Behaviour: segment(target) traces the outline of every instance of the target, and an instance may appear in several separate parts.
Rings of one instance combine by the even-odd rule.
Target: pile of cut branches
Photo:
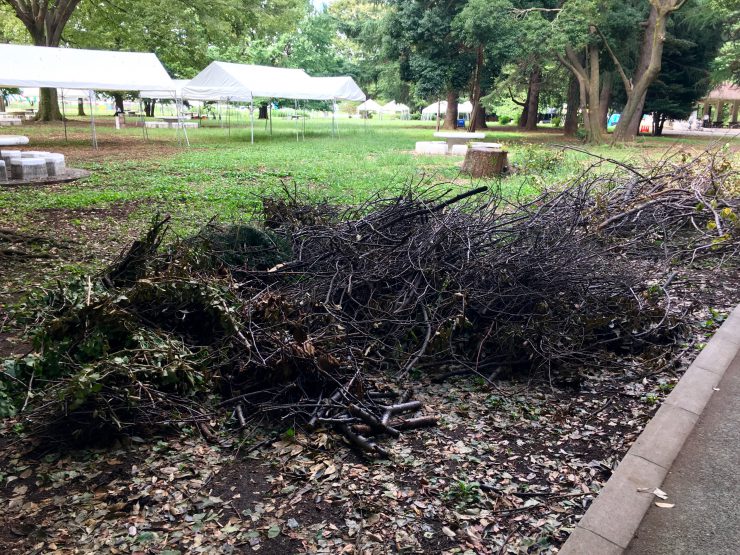
[[[461,193],[432,187],[345,208],[305,203],[296,195],[264,200],[267,226],[224,226],[210,223],[196,236],[162,246],[169,220],[157,217],[148,233],[101,276],[49,293],[47,320],[37,338],[38,356],[15,363],[15,381],[26,384],[23,419],[39,434],[53,422],[85,438],[104,430],[192,424],[212,439],[214,424],[228,422],[238,427],[273,421],[334,428],[360,449],[384,456],[375,436],[397,436],[400,430],[434,424],[434,415],[416,414],[422,408],[407,389],[422,377],[472,373],[491,383],[501,375],[546,376],[554,385],[573,384],[585,367],[617,365],[621,359],[672,344],[681,327],[667,313],[663,295],[652,286],[667,266],[656,264],[656,252],[673,257],[706,241],[718,217],[724,239],[704,251],[730,257],[737,249],[735,173],[711,153],[668,172],[668,161],[649,172],[628,166],[607,174],[592,169],[573,182],[522,201],[480,188]],[[640,243],[660,242],[662,250],[640,247]]]

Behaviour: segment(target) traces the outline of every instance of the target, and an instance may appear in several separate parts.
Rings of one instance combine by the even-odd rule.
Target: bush
[[[553,117],[551,121],[553,127],[558,128],[560,127],[562,122],[562,118],[559,116],[555,116],[557,117]]]
[[[420,120],[421,118],[421,114],[419,113],[414,113],[410,114],[410,119],[413,120]]]
[[[501,116],[499,119],[499,123],[502,125],[506,125],[510,123],[512,120],[512,118],[508,116]]]

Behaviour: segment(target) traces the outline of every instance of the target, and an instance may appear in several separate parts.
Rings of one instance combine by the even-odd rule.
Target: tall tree
[[[483,86],[489,83],[500,72],[503,62],[511,57],[513,52],[517,50],[518,40],[520,36],[517,32],[518,27],[512,11],[513,6],[510,0],[469,0],[467,4],[453,20],[453,30],[460,43],[464,47],[474,56],[475,62],[470,81],[470,99],[473,105],[473,110],[469,126],[471,131],[485,127],[485,114],[481,102]]]
[[[681,8],[686,0],[649,0],[650,6],[650,12],[645,26],[638,64],[631,79],[628,78],[623,66],[610,49],[614,62],[621,77],[627,96],[627,100],[613,136],[613,142],[623,142],[633,140],[637,135],[648,89],[660,72],[668,19],[671,14]]]
[[[687,5],[668,25],[661,72],[648,90],[644,110],[653,114],[653,133],[661,136],[666,119],[686,119],[694,109],[697,101],[704,97],[711,87],[711,73],[712,63],[723,43],[722,28],[724,22],[720,14],[706,11],[702,5],[695,2]]]
[[[62,38],[62,33],[70,18],[81,0],[0,0],[11,7],[18,19],[22,22],[36,46],[58,47]],[[36,117],[38,120],[45,121],[61,120],[62,116],[59,110],[56,88],[41,88],[40,93],[39,110]]]
[[[384,47],[388,58],[400,61],[400,71],[402,80],[415,83],[417,96],[427,100],[438,100],[443,96],[447,98],[447,108],[444,123],[444,129],[456,129],[457,109],[460,92],[468,86],[476,61],[476,54],[462,43],[453,28],[453,22],[458,14],[465,8],[467,2],[463,0],[389,0],[391,9],[386,19],[387,25]]]

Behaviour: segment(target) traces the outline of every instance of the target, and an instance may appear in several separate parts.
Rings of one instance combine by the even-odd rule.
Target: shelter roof
[[[165,89],[170,86],[171,80],[158,58],[153,53],[126,52],[0,44],[0,85],[11,87],[52,87],[70,89],[140,91],[144,90]]]

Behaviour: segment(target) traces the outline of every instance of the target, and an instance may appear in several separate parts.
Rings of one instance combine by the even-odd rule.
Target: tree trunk
[[[117,113],[123,113],[125,112],[123,96],[122,95],[118,93],[114,93],[113,96],[114,97],[115,111]]]
[[[468,130],[472,132],[481,129],[485,129],[487,126],[485,120],[485,111],[481,105],[480,101],[481,97],[481,85],[480,83],[484,60],[483,51],[483,46],[478,46],[477,53],[476,68],[474,73],[471,91],[471,101],[473,105],[473,110],[470,118]]]
[[[576,136],[578,127],[578,113],[579,91],[579,87],[577,78],[571,74],[569,84],[567,100],[567,111],[564,124],[564,132],[565,136],[570,137]]]
[[[0,112],[5,112],[6,110],[5,97],[0,92]]]
[[[599,119],[603,134],[607,134],[608,110],[610,102],[613,84],[613,73],[608,71],[603,73],[601,88],[600,98],[599,102],[600,106],[600,114]]]
[[[528,131],[536,131],[538,120],[538,115],[539,95],[541,87],[541,70],[537,65],[533,70],[530,78],[527,108],[527,118],[525,124],[525,129]]]
[[[258,118],[258,119],[263,120],[267,120],[268,118],[268,105],[267,103],[263,103],[259,105]]]
[[[596,144],[601,143],[603,139],[601,122],[600,121],[601,111],[599,102],[600,98],[600,71],[599,48],[598,44],[592,44],[588,47],[590,76],[588,83],[588,106],[587,108],[589,117],[588,126],[588,139],[590,143]]]
[[[528,119],[528,114],[531,92],[531,82],[527,90],[527,96],[523,106],[522,112],[518,121],[518,127],[522,128],[526,127]]]
[[[59,107],[57,92],[56,88],[40,88],[38,111],[35,117],[36,121],[43,121],[47,122],[56,121],[62,121],[62,116]]]
[[[78,98],[77,101],[78,107],[77,112],[78,110],[78,116],[84,116],[86,115],[84,109],[84,98]]]
[[[487,148],[469,148],[466,155],[461,171],[470,175],[475,178],[500,176],[507,166],[507,151],[499,149]]]
[[[155,113],[156,99],[145,99],[144,102],[144,112],[146,117],[154,117]]]
[[[448,130],[454,130],[457,128],[458,110],[458,92],[454,90],[449,90],[447,93],[447,108],[442,128]]]
[[[81,0],[57,0],[53,2],[37,0],[4,0],[6,4],[10,5],[17,17],[23,24],[33,39],[33,43],[37,46],[58,47],[60,42],[63,30],[72,14]],[[43,121],[62,121],[62,115],[59,110],[56,89],[41,88],[40,93],[39,109],[35,119]]]
[[[631,90],[627,90],[627,101],[614,133],[613,142],[625,142],[634,140],[637,134],[647,91],[659,73],[661,68],[665,35],[666,21],[669,14],[679,8],[684,3],[679,0],[651,0],[651,10],[641,48],[640,59]]]

